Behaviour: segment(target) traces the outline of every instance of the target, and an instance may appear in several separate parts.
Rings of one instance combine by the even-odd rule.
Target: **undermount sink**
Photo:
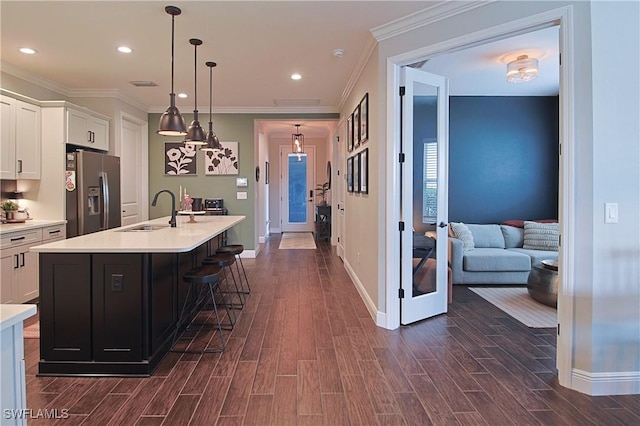
[[[160,225],[142,224],[144,225],[140,225],[130,228],[121,230],[120,232],[150,232],[166,228],[169,226],[167,225]]]

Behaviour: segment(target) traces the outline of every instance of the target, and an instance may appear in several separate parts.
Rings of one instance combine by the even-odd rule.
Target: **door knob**
[[[438,225],[440,228],[443,228],[448,227],[446,226],[448,225],[443,222],[439,222],[441,223]]]

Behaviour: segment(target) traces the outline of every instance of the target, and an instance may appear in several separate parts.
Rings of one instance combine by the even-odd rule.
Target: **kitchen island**
[[[168,351],[180,308],[186,297],[188,288],[182,281],[183,273],[200,264],[203,258],[214,253],[218,246],[218,239],[223,233],[244,220],[245,216],[203,216],[192,222],[186,217],[178,217],[175,229],[169,226],[167,217],[42,245],[30,248],[40,257],[40,375],[78,375],[149,376]]]

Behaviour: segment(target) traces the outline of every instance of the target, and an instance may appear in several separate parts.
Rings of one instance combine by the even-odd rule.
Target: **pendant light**
[[[206,137],[206,144],[200,149],[203,151],[217,151],[222,149],[222,146],[216,134],[213,130],[212,111],[212,72],[213,68],[217,65],[215,62],[207,61],[206,65],[210,70],[210,87],[209,110],[209,126],[208,131]]]
[[[188,41],[194,46],[194,115],[193,120],[188,128],[184,143],[194,145],[202,145],[206,144],[206,135],[204,129],[202,128],[198,119],[197,100],[197,47],[202,44],[202,40],[193,38]]]
[[[176,16],[181,14],[181,9],[175,6],[165,6],[165,12],[172,16],[171,50],[171,82],[170,105],[160,118],[158,126],[157,133],[161,135],[172,136],[180,136],[186,134],[186,127],[184,119],[175,105],[174,80],[174,21]]]
[[[300,125],[301,124],[296,124],[296,133],[292,134],[292,153],[296,154],[300,154],[304,153],[304,135],[300,133],[299,129]]]

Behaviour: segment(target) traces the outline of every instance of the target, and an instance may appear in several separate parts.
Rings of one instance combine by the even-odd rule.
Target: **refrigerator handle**
[[[105,172],[100,172],[99,174],[101,181],[101,186],[103,201],[103,219],[102,217],[103,222],[102,226],[104,230],[108,229],[109,221],[109,191],[108,174]]]

